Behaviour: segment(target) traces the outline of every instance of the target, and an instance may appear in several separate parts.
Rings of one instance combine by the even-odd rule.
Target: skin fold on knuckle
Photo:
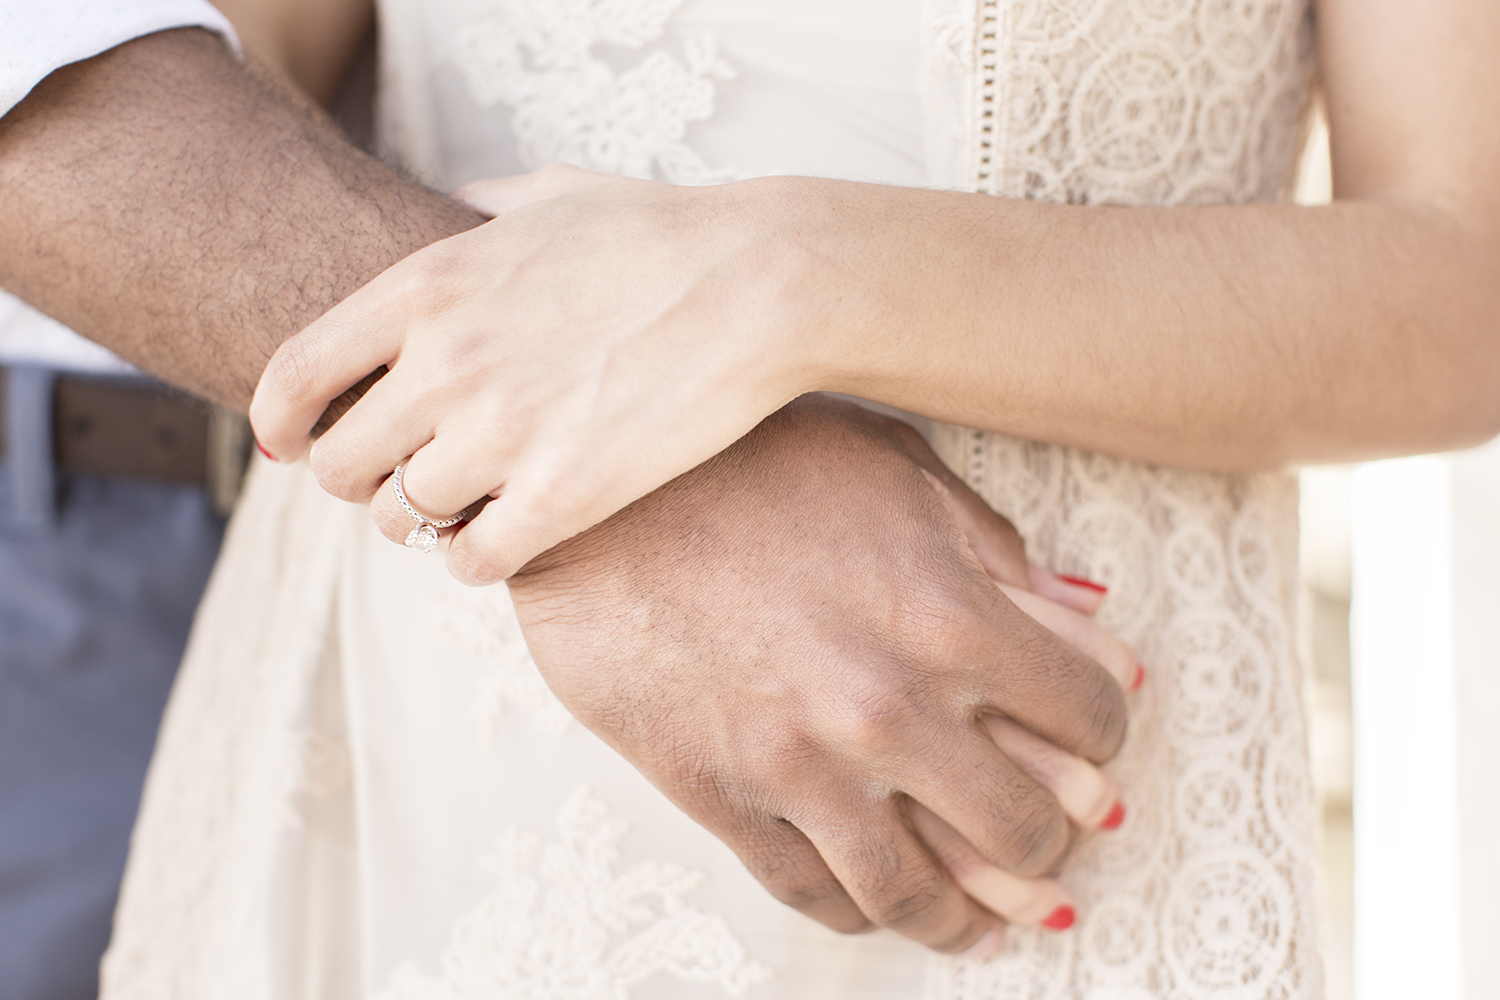
[[[1093,673],[1096,678],[1093,695],[1087,701],[1089,712],[1085,729],[1085,750],[1081,755],[1098,764],[1111,760],[1119,751],[1128,731],[1128,709],[1121,689],[1101,667]]]
[[[879,880],[868,884],[865,908],[870,919],[878,925],[937,946],[962,937],[966,928],[952,926],[949,920],[947,883],[934,871],[906,872],[897,877]]]
[[[1024,619],[1024,634],[1011,636],[1006,673],[1011,681],[1023,679],[1028,693],[1020,700],[1010,693],[993,707],[1009,718],[1031,720],[1031,728],[1063,749],[1100,764],[1112,758],[1123,742],[1128,718],[1122,690],[1107,671],[1029,618]]]
[[[861,933],[873,926],[819,859],[814,860],[804,855],[814,849],[809,845],[806,853],[785,838],[766,840],[747,851],[745,862],[748,870],[777,900],[841,933]]]
[[[988,861],[996,867],[1024,877],[1036,877],[1052,872],[1066,855],[1072,839],[1069,820],[1059,804],[1043,789],[1037,788],[1019,798],[994,821],[994,834],[984,846]]]

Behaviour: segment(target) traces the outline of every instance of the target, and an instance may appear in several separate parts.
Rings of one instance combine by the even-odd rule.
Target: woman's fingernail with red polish
[[[1057,908],[1042,922],[1042,926],[1058,931],[1069,929],[1075,923],[1076,915],[1072,906],[1064,905]]]
[[[265,458],[274,462],[279,462],[279,460],[273,455],[257,440],[255,442],[256,447]]]
[[[1109,589],[1105,586],[1083,578],[1061,574],[1056,574],[1059,578],[1071,584],[1089,589],[1101,594],[1107,594]]]
[[[1144,684],[1146,677],[1146,671],[1142,664],[1137,664],[1136,674],[1129,690],[1132,692],[1138,691]]]
[[[1112,808],[1104,820],[1101,822],[1100,827],[1105,830],[1115,830],[1123,823],[1125,816],[1125,810],[1122,804],[1117,801]]]

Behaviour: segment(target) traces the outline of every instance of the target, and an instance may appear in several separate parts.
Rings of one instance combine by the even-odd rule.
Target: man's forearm
[[[482,217],[357,150],[309,103],[265,73],[240,65],[214,35],[196,29],[150,35],[53,73],[0,123],[0,285],[82,333],[171,382],[236,408],[245,407],[268,357],[279,343],[396,261],[422,246],[477,225]]]

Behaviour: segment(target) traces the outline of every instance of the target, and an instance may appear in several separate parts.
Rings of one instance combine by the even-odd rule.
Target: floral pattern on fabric
[[[699,873],[661,861],[639,861],[618,874],[615,869],[628,825],[584,787],[568,797],[557,818],[557,839],[543,846],[535,835],[507,829],[486,866],[496,885],[492,893],[458,921],[435,976],[425,974],[410,963],[399,967],[375,1000],[631,1000],[633,988],[661,975],[717,985],[728,996],[740,996],[770,975],[768,970],[751,959],[722,919],[688,907],[685,896],[703,879]]]
[[[455,61],[474,100],[482,107],[503,106],[514,108],[512,123],[523,163],[533,169],[547,164],[563,163],[600,172],[681,184],[707,184],[733,179],[730,172],[710,168],[684,141],[689,123],[706,120],[713,112],[716,82],[735,76],[711,35],[700,34],[683,39],[680,57],[658,47],[622,71],[596,50],[635,51],[662,39],[670,17],[684,0],[493,0],[460,33]]]

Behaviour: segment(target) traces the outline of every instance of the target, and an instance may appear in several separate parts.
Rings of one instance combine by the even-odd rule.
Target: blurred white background
[[[1329,1000],[1496,1000],[1500,995],[1500,782],[1494,777],[1500,754],[1500,524],[1500,445],[1500,440],[1470,452],[1302,471],[1300,649],[1306,673],[1310,747],[1320,814],[1322,938]],[[1310,137],[1296,197],[1307,205],[1327,202],[1331,190],[1326,128],[1319,122]]]

